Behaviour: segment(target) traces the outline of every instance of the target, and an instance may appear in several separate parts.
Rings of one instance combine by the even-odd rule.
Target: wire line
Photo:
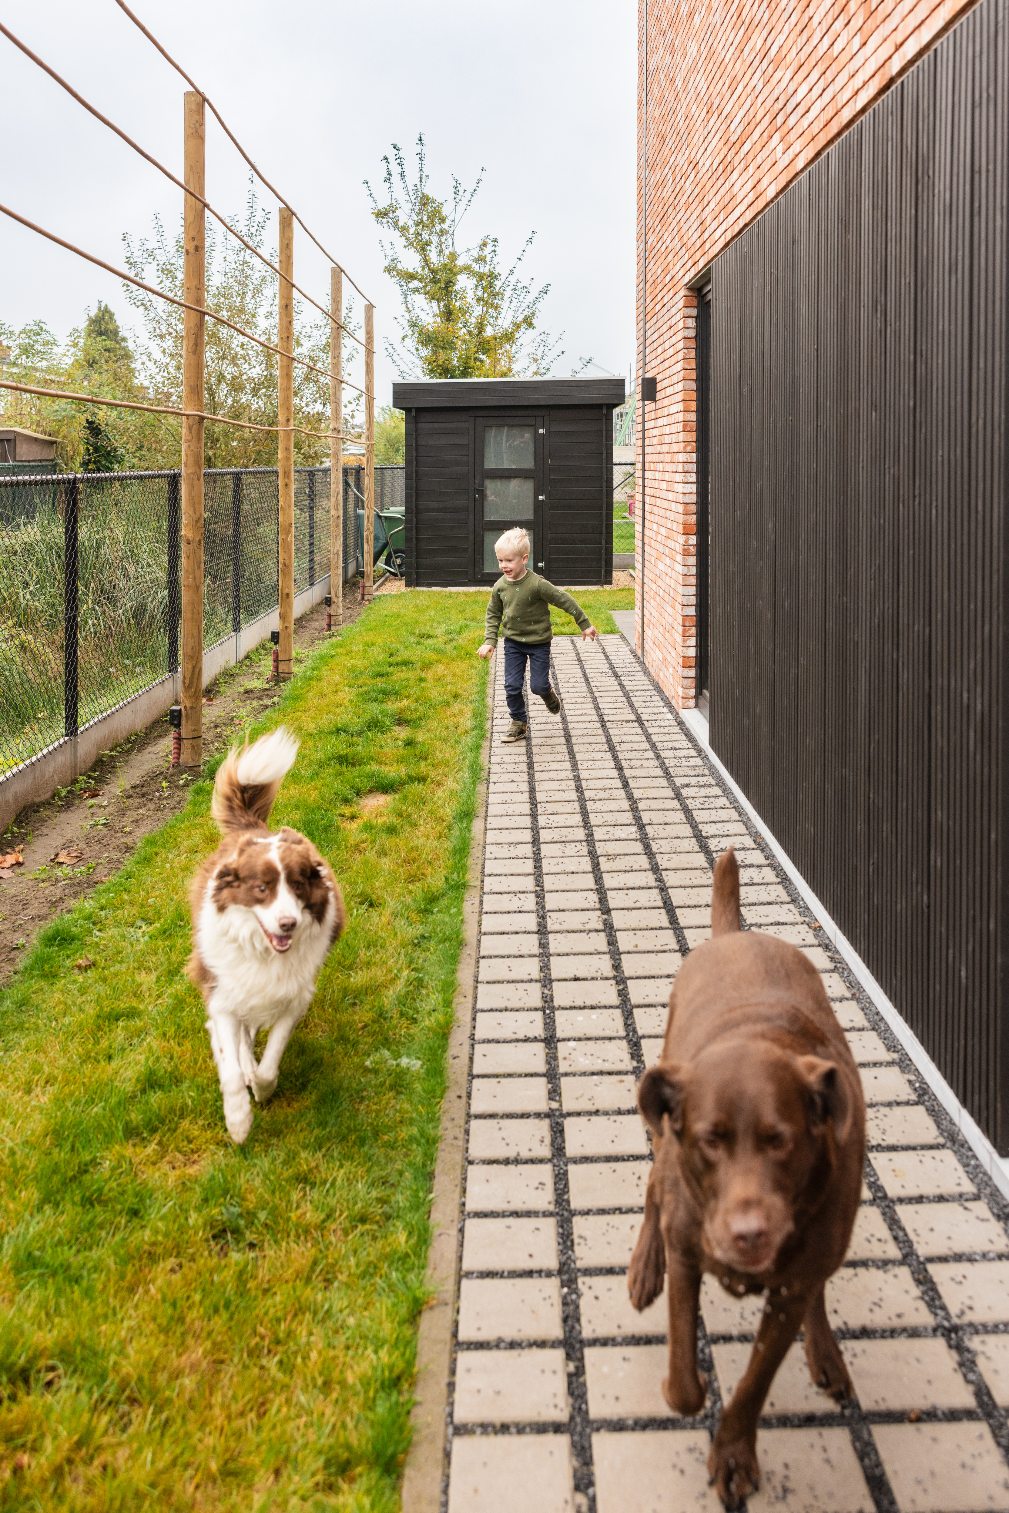
[[[200,314],[221,324],[263,348],[329,380],[333,378],[330,369],[325,369],[256,335],[209,308],[194,304],[157,288],[76,245],[32,221],[0,201],[0,212],[33,232],[75,254],[119,278],[154,296],[185,310]],[[344,378],[345,385],[363,396],[367,392]]]
[[[367,303],[372,303],[358,284],[337,259],[328,251],[289,203],[263,174],[226,123],[217,108],[211,100],[123,0],[115,0],[118,6],[171,66],[202,98],[231,142],[251,169],[282,206],[290,211],[293,217],[329,262],[337,267]]]
[[[138,401],[116,400],[82,392],[54,389],[25,384],[9,380],[0,380],[0,389],[47,398],[64,399],[107,407],[133,410],[182,418],[198,418],[208,422],[275,434],[288,430],[319,439],[331,440],[337,434],[341,440],[365,443],[365,437],[352,433],[314,430],[295,424],[290,427],[283,427],[250,422],[202,411],[187,410],[179,407],[163,405],[154,405]]]
[[[278,277],[284,277],[277,265],[241,233],[203,196],[188,188],[182,180],[76,90],[76,89],[0,20],[0,32],[27,57],[47,74],[79,104],[174,184],[195,199],[232,235]],[[363,347],[363,340],[297,284],[292,282],[292,286],[305,300],[354,341]]]

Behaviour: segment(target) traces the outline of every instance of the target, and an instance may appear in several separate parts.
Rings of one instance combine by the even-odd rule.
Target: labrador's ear
[[[812,1055],[797,1058],[800,1074],[807,1088],[811,1117],[814,1126],[832,1122],[839,1145],[845,1143],[852,1133],[855,1112],[847,1082],[835,1063]]]
[[[638,1103],[640,1111],[653,1134],[659,1135],[663,1133],[663,1119],[668,1118],[673,1132],[679,1136],[683,1125],[683,1109],[687,1079],[685,1069],[679,1065],[660,1063],[646,1070],[638,1088]]]

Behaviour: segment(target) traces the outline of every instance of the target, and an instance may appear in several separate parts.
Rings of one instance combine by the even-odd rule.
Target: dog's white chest
[[[269,947],[256,920],[246,910],[230,909],[219,912],[208,898],[201,911],[197,935],[200,955],[216,981],[208,1005],[209,1012],[229,1013],[253,1031],[271,1026],[281,1015],[305,1011],[313,995],[316,979],[329,946],[332,922],[328,914],[321,925],[309,917],[302,921],[291,947],[281,955]]]

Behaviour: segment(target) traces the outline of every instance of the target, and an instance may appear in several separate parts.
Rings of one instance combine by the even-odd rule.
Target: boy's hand
[[[489,658],[493,655],[495,648],[493,644],[484,643],[478,650],[477,655],[483,659]]]
[[[581,634],[583,640],[596,640],[598,633],[595,627],[590,625],[587,629],[583,630]]]

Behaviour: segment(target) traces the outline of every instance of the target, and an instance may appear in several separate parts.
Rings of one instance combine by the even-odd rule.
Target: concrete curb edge
[[[489,713],[492,706],[494,679],[490,677],[487,689],[488,721],[481,752],[481,775],[478,781],[463,916],[463,939],[457,971],[453,1024],[449,1039],[446,1088],[442,1108],[438,1155],[435,1168],[430,1219],[432,1233],[427,1278],[432,1297],[420,1318],[411,1441],[401,1487],[401,1505],[406,1513],[439,1513],[444,1475],[445,1438],[454,1319],[458,1290],[461,1191],[465,1167],[469,1058],[477,963],[491,728]]]

